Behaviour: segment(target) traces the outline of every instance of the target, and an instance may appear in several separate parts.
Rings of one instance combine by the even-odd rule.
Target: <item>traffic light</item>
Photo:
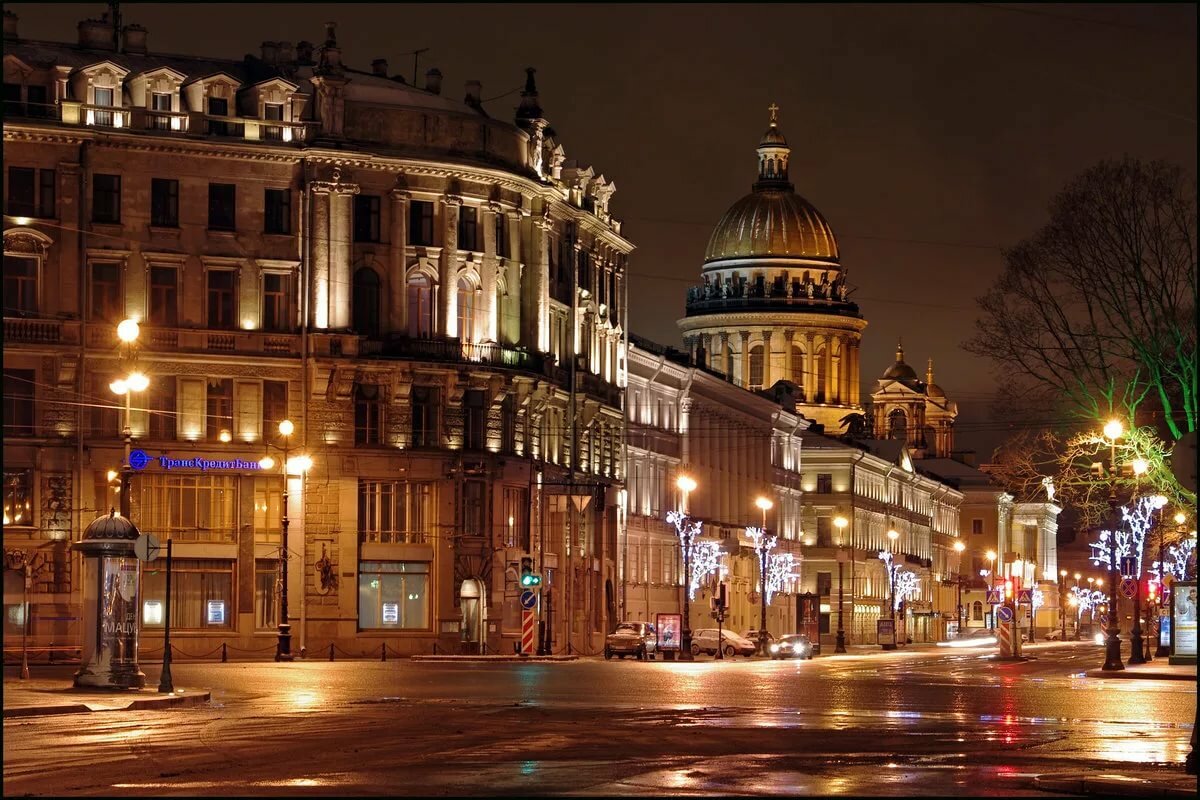
[[[520,563],[520,584],[522,588],[530,588],[539,587],[541,583],[541,576],[533,572],[533,558],[530,556],[522,556]]]
[[[1006,579],[1004,586],[1004,596],[1006,600],[1012,599],[1014,596],[1014,581],[1011,579]]]
[[[1147,579],[1147,586],[1146,597],[1150,603],[1157,603],[1159,595],[1159,585],[1157,581]]]
[[[724,609],[728,607],[728,591],[726,582],[719,582],[716,599],[717,604],[720,609]]]

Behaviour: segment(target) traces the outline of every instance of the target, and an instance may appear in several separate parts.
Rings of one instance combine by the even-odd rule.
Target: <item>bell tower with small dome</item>
[[[915,458],[950,458],[954,444],[954,422],[958,413],[956,403],[947,399],[944,391],[934,383],[933,359],[929,358],[924,382],[920,379],[914,369],[905,362],[902,342],[897,343],[896,360],[884,373],[872,395],[873,431],[875,439],[903,439]]]
[[[829,224],[813,205],[796,193],[789,174],[791,150],[779,125],[779,108],[773,103],[768,109],[770,122],[757,147],[757,177],[750,192],[733,204],[719,220],[709,240],[701,273],[702,284],[688,289],[685,317],[677,323],[692,355],[738,385],[754,391],[768,390],[781,380],[795,385],[796,411],[837,433],[845,416],[861,412],[859,358],[862,331],[868,325],[849,296],[846,271],[840,262],[837,241]]]

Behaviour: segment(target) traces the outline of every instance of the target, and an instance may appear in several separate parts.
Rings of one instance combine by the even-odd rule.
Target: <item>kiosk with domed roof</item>
[[[795,385],[796,410],[833,431],[847,414],[863,411],[859,397],[859,352],[862,331],[867,324],[850,298],[833,229],[817,209],[797,193],[789,178],[790,147],[778,125],[778,106],[771,105],[769,125],[757,148],[758,174],[751,192],[734,203],[718,222],[709,241],[702,270],[702,284],[688,289],[685,317],[678,324],[691,353],[744,388],[762,391],[783,380]]]

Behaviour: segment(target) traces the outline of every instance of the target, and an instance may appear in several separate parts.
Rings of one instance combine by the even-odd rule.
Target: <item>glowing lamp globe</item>
[[[139,325],[134,319],[126,319],[118,324],[117,329],[118,338],[125,343],[131,343],[137,340],[139,333]]]

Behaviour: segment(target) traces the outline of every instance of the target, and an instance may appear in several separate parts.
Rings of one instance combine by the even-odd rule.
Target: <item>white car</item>
[[[721,633],[722,650],[723,656],[730,657],[736,655],[751,656],[757,651],[757,644],[733,632],[726,630]],[[693,630],[691,649],[692,655],[698,655],[703,652],[713,656],[717,654],[718,629],[713,628]]]

